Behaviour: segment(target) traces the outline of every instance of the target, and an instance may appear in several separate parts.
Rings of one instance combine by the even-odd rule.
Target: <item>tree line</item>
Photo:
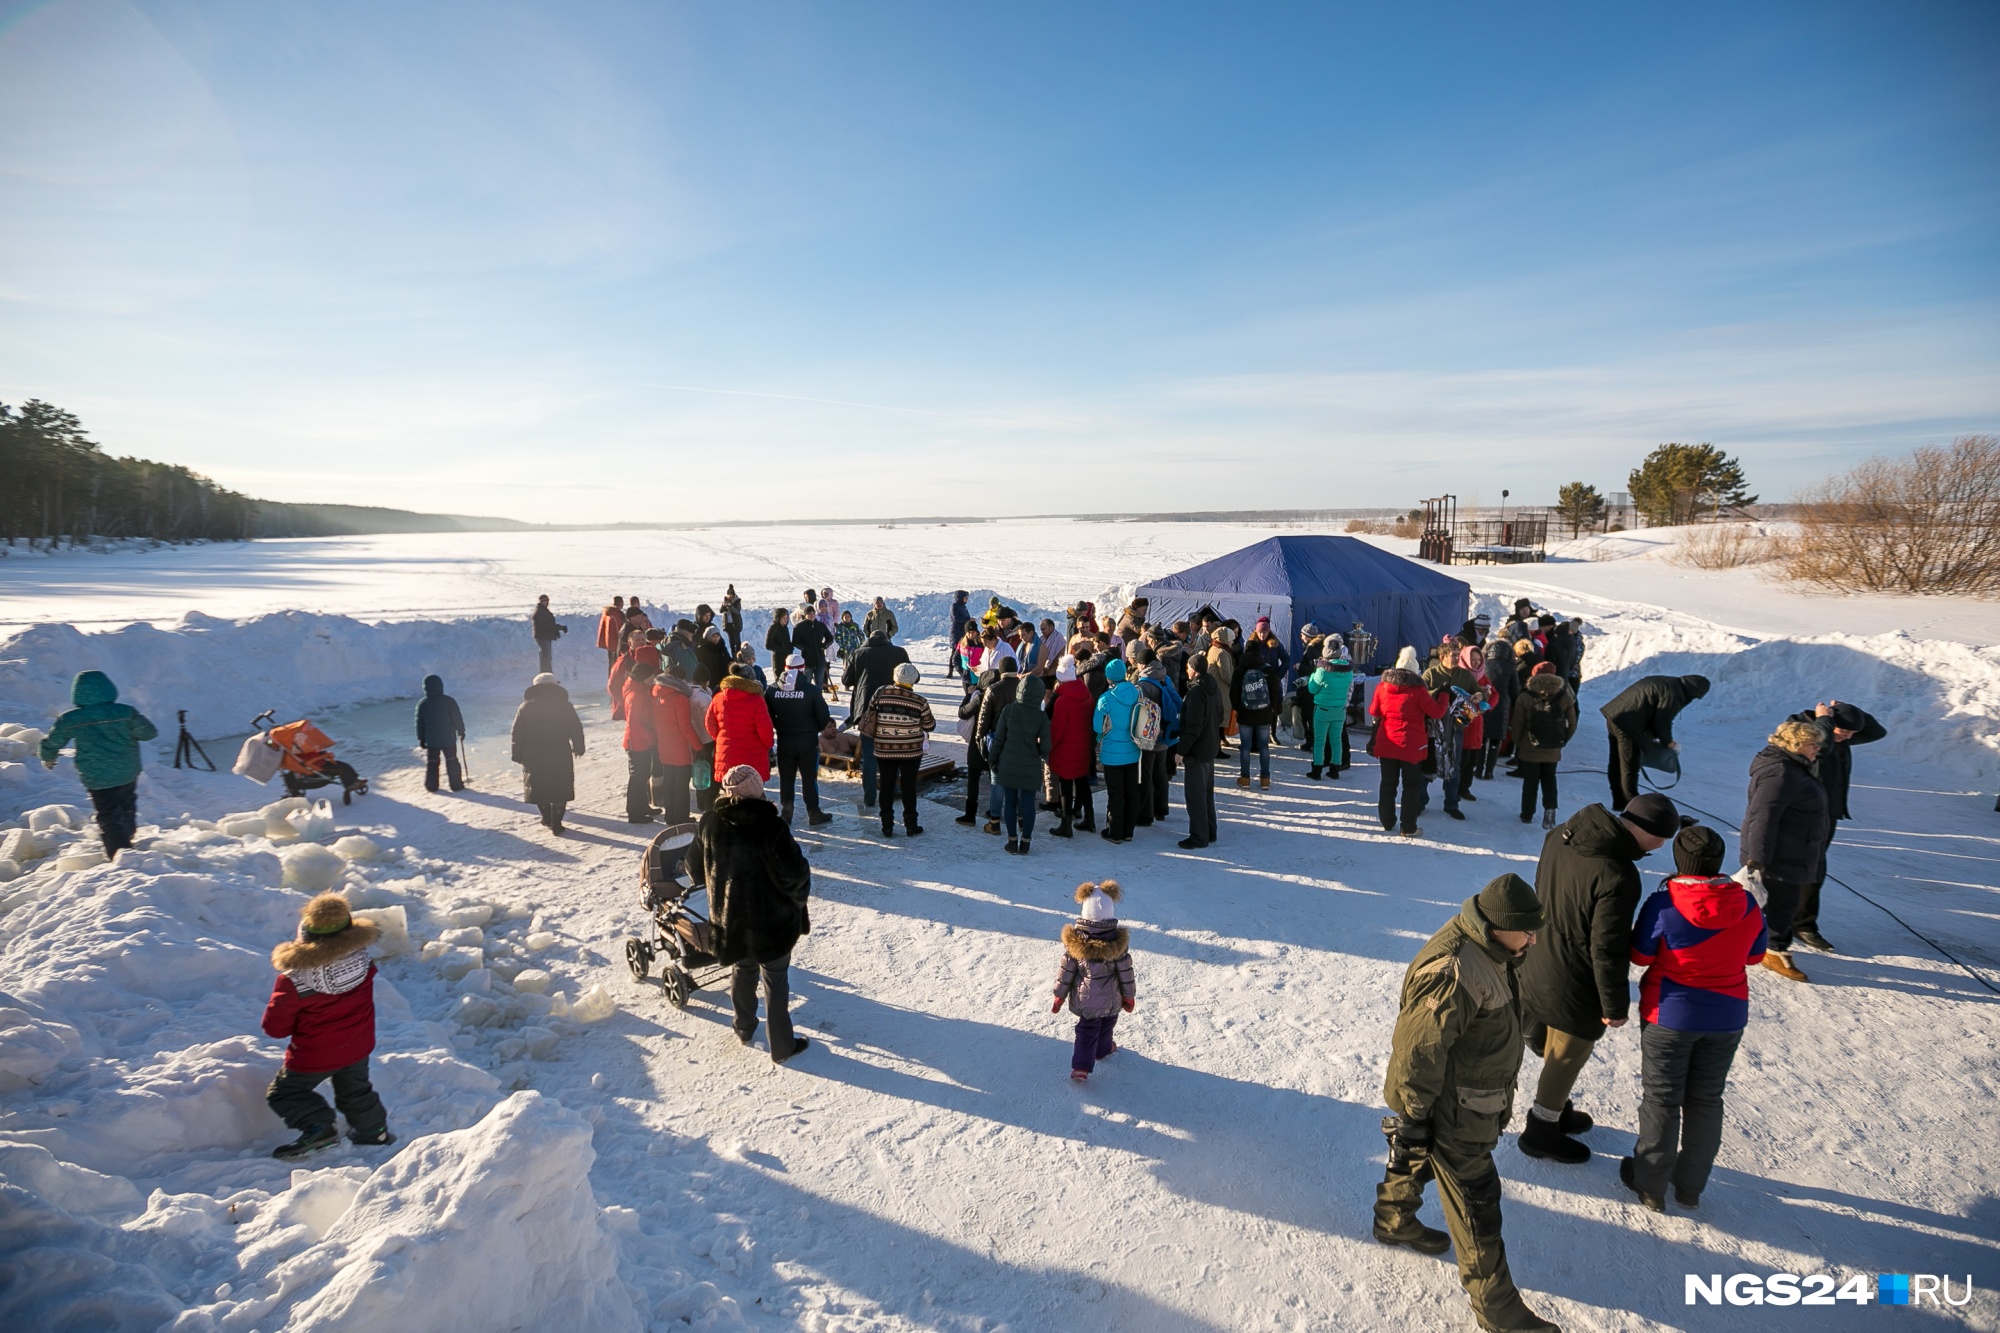
[[[77,541],[93,537],[141,537],[164,541],[244,539],[255,534],[258,501],[223,487],[185,467],[129,457],[112,457],[87,435],[78,417],[42,400],[30,400],[16,408],[0,402],[0,534],[10,545],[21,540]]]

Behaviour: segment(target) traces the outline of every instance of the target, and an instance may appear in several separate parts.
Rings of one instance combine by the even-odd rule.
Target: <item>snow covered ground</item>
[[[1433,814],[1415,846],[1380,834],[1367,762],[1337,786],[1307,782],[1297,750],[1281,753],[1270,793],[1221,790],[1222,842],[1184,854],[1180,814],[1126,848],[1040,838],[1026,863],[950,821],[952,789],[931,790],[922,839],[881,842],[854,809],[855,784],[828,784],[836,821],[807,840],[819,903],[793,966],[795,1018],[815,1047],[783,1070],[734,1042],[715,988],[679,1012],[625,971],[623,941],[642,927],[633,877],[640,834],[622,822],[623,767],[587,645],[558,655],[590,731],[571,839],[552,843],[521,804],[504,734],[531,663],[515,615],[543,588],[579,608],[621,589],[685,610],[732,578],[753,606],[817,583],[900,600],[924,623],[953,585],[1053,608],[1233,549],[1270,531],[1209,525],[1030,525],[363,539],[283,562],[254,547],[53,558],[23,580],[0,561],[0,620],[181,620],[115,634],[39,629],[0,642],[0,723],[46,725],[74,668],[104,664],[169,733],[149,757],[137,853],[95,866],[72,774],[0,769],[0,823],[52,802],[25,872],[0,894],[0,1326],[134,1329],[593,1328],[1040,1329],[1470,1328],[1452,1266],[1369,1241],[1367,1215],[1381,1163],[1380,1090],[1401,967],[1465,896],[1505,868],[1531,874],[1541,835],[1514,820],[1515,785],[1486,783],[1463,825]],[[2000,1329],[2000,1105],[1995,1102],[2000,979],[1999,652],[1991,604],[1949,604],[1918,634],[1864,606],[1639,560],[1464,573],[1490,609],[1522,587],[1591,623],[1585,714],[1635,674],[1705,670],[1718,688],[1683,719],[1689,774],[1673,795],[1733,824],[1748,759],[1781,714],[1837,694],[1876,711],[1892,736],[1857,753],[1856,817],[1835,845],[1829,885],[1823,925],[1844,953],[1802,958],[1811,987],[1758,973],[1716,1180],[1698,1213],[1648,1214],[1627,1201],[1614,1170],[1636,1124],[1638,1043],[1614,1034],[1579,1086],[1600,1157],[1568,1168],[1500,1150],[1511,1262],[1534,1304],[1574,1328],[1885,1327],[1890,1321]],[[266,1155],[286,1134],[261,1103],[279,1048],[256,1033],[274,945],[310,884],[331,876],[410,939],[383,963],[378,1082],[403,1141],[392,1151],[340,1147],[296,1173]],[[190,707],[225,771],[247,716],[271,704],[313,712],[376,785],[310,847],[255,809],[278,793],[165,765],[173,707]],[[1071,887],[1112,872],[1127,884],[1141,997],[1115,1058],[1082,1090],[1066,1079],[1067,1022],[1046,1012]],[[1942,1313],[1686,1306],[1684,1275],[1777,1272],[1972,1274],[1974,1304]],[[427,795],[411,762],[409,696],[431,668],[453,680],[472,727],[472,792]],[[1564,766],[1563,812],[1602,797],[1602,728],[1584,727]],[[934,701],[949,701],[938,642],[916,645]],[[301,603],[310,613],[228,623]]]

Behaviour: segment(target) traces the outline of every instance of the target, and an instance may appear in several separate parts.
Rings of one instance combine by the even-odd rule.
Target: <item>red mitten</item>
[[[1058,1013],[1061,1011],[1063,1000],[1059,994],[1052,1003],[1051,1013]]]
[[[1121,1006],[1125,1013],[1130,1013],[1134,1011],[1137,1000],[1133,997],[1124,997],[1121,1001]]]

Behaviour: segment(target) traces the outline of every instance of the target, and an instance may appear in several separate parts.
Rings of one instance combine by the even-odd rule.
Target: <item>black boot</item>
[[[290,1161],[300,1159],[331,1147],[338,1143],[340,1137],[333,1124],[329,1123],[322,1126],[304,1129],[296,1139],[273,1150],[272,1156],[280,1160]]]
[[[1068,839],[1073,837],[1073,830],[1071,822],[1065,818],[1051,832],[1051,836]]]
[[[1564,1135],[1559,1121],[1542,1119],[1531,1111],[1518,1141],[1520,1149],[1527,1156],[1570,1164],[1579,1164],[1588,1160],[1592,1154],[1589,1147]]]
[[[1574,1135],[1588,1132],[1594,1128],[1594,1119],[1590,1114],[1575,1110],[1573,1100],[1566,1102],[1557,1124],[1564,1135]]]
[[[1621,1159],[1619,1173],[1622,1183],[1636,1195],[1640,1203],[1649,1210],[1661,1213],[1666,1213],[1664,1196],[1649,1193],[1638,1188],[1635,1183],[1635,1160],[1629,1156]]]

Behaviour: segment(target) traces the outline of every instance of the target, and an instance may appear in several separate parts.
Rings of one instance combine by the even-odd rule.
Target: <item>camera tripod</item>
[[[215,766],[198,742],[187,729],[185,724],[186,710],[178,710],[177,716],[179,731],[173,766],[177,768],[203,768],[207,771],[214,772]]]

